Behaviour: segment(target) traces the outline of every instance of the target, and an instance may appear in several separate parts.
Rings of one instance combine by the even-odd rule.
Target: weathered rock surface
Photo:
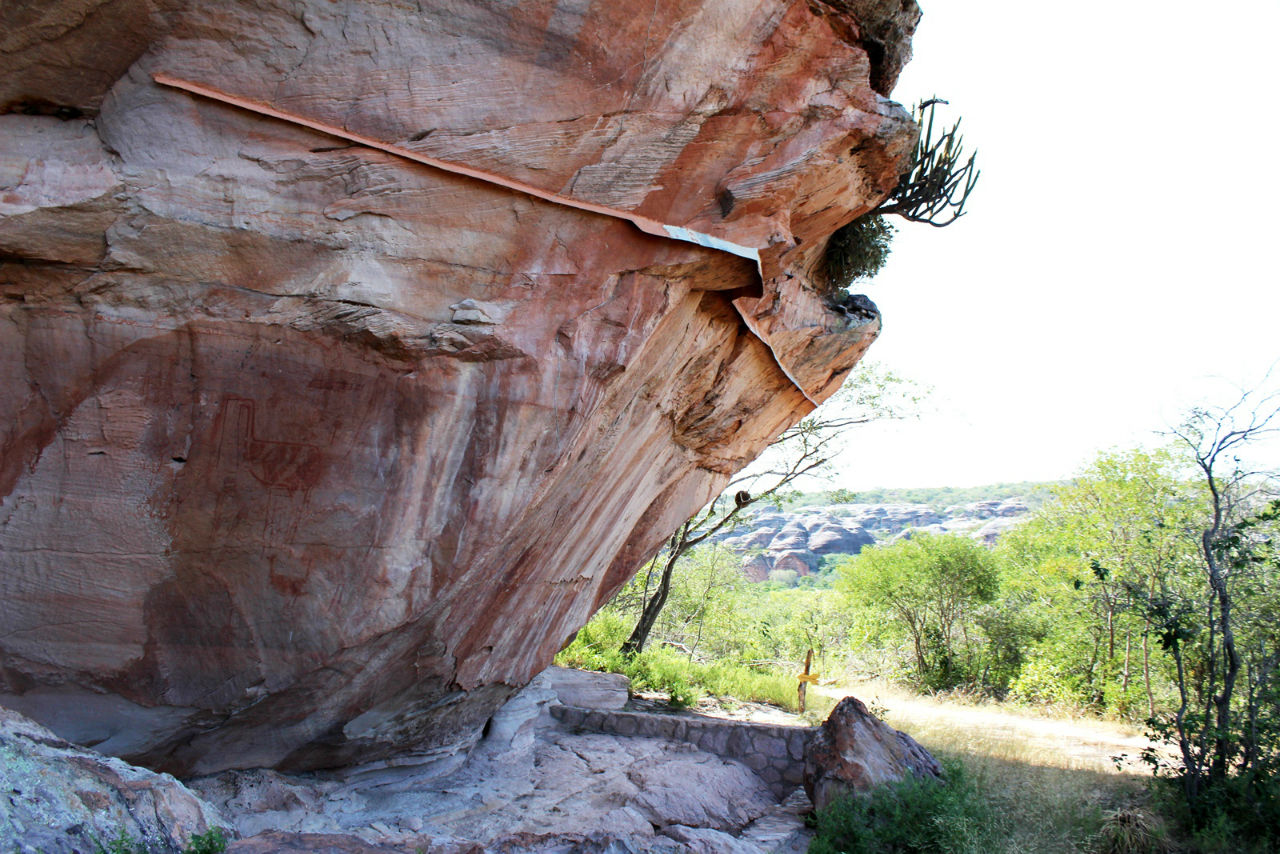
[[[586,732],[578,725],[561,726],[545,709],[545,701],[587,696],[573,683],[563,695],[556,686],[570,684],[561,671],[541,674],[498,713],[509,720],[504,732],[493,727],[461,768],[442,776],[430,767],[390,761],[351,767],[338,774],[286,774],[270,770],[230,771],[192,781],[191,786],[228,815],[243,839],[232,851],[311,851],[429,851],[445,854],[480,851],[672,852],[698,850],[753,854],[804,850],[806,834],[798,814],[803,797],[782,804],[748,766],[667,738]],[[751,739],[757,728],[728,721],[711,721],[729,736]],[[594,681],[612,684],[603,674],[578,674],[575,683]],[[577,708],[595,715],[622,715],[614,710]],[[605,690],[599,692],[606,706],[614,705]],[[674,716],[648,715],[675,723]],[[533,736],[508,738],[510,731]]]
[[[625,675],[581,670],[551,666],[538,677],[563,705],[590,709],[613,710],[622,709],[629,699],[630,681]],[[529,693],[528,689],[521,693]]]
[[[676,0],[639,13],[627,4],[546,1],[334,4],[320,0],[18,0],[0,8],[0,505],[0,699],[77,742],[185,775],[249,767],[324,768],[415,749],[425,764],[458,758],[501,702],[532,677],[673,529],[783,429],[832,392],[878,333],[878,315],[829,310],[807,286],[828,234],[877,203],[892,186],[915,137],[906,113],[886,99],[918,13],[912,1]]]
[[[820,809],[840,797],[864,792],[873,787],[902,779],[907,773],[925,778],[942,779],[942,769],[932,755],[909,736],[888,726],[871,714],[862,702],[853,697],[845,697],[836,706],[810,742],[805,755],[804,788],[815,808]]]
[[[18,854],[73,854],[97,850],[122,834],[148,845],[148,851],[181,851],[193,834],[204,834],[213,827],[230,827],[229,821],[172,777],[132,766],[121,760],[71,745],[40,725],[8,709],[0,708],[0,848]]]
[[[809,837],[801,818],[809,803],[796,786],[782,803],[763,784],[768,771],[749,771],[752,756],[776,748],[798,761],[813,728],[760,725],[698,716],[624,712],[615,708],[615,677],[550,668],[502,707],[478,748],[459,769],[441,775],[440,768],[399,757],[353,766],[337,774],[286,774],[268,769],[238,770],[190,781],[190,789],[175,780],[69,744],[17,714],[0,709],[0,781],[6,794],[0,801],[0,848],[22,852],[95,851],[93,840],[111,841],[120,833],[157,851],[176,851],[180,842],[214,824],[232,830],[231,852],[284,852],[480,854],[487,852],[722,852],[726,854],[801,854]],[[563,716],[565,712],[638,717],[661,726],[630,728],[630,735],[588,732]],[[718,756],[691,745],[697,733],[716,735]],[[598,706],[560,706],[570,698]],[[675,740],[669,724],[676,724],[685,737]]]

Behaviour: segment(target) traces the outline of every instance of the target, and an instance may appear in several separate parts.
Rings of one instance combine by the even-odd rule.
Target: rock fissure
[[[525,182],[422,154],[406,148],[279,110],[269,105],[221,91],[213,87],[180,78],[164,72],[156,72],[152,75],[158,83],[240,108],[306,127],[319,132],[348,139],[354,143],[456,174],[504,187],[551,203],[628,221],[644,232],[725,252],[756,262],[758,274],[764,276],[763,263],[758,249],[740,245],[728,240],[681,226],[661,223],[626,211],[546,191]],[[748,317],[743,315],[744,324],[769,350],[777,366],[802,395],[815,407],[820,403],[787,367],[784,361],[767,336],[762,336]],[[775,178],[783,177],[796,168],[781,166]],[[722,108],[709,112],[708,116],[722,113]]]
[[[369,136],[278,109],[268,104],[222,91],[214,87],[180,78],[158,70],[152,75],[156,82],[229,105],[302,126],[321,133],[347,139],[354,143],[448,172],[499,186],[559,205],[628,221],[647,234],[662,236],[728,252],[750,259],[759,260],[758,250],[686,228],[667,224],[623,210],[550,192],[523,181],[466,165],[437,158]]]

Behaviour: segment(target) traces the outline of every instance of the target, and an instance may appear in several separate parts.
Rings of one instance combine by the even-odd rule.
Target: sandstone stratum
[[[339,3],[326,0],[8,0],[0,12],[0,702],[71,741],[184,776],[266,766],[294,772],[413,752],[423,759],[462,756],[503,701],[528,682],[676,527],[781,432],[833,393],[879,332],[879,315],[863,300],[832,308],[813,290],[828,236],[884,199],[909,160],[917,128],[889,95],[919,15],[913,0],[668,0],[658,3],[516,0]]]

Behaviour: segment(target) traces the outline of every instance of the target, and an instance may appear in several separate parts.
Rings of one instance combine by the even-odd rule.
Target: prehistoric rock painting
[[[264,438],[258,434],[256,423],[257,403],[251,399],[228,397],[223,402],[217,419],[218,446],[216,466],[223,479],[219,495],[218,516],[220,520],[236,512],[244,501],[240,493],[249,485],[244,476],[248,475],[266,495],[261,534],[264,544],[292,542],[296,537],[299,523],[309,512],[310,493],[324,475],[326,451],[322,446],[303,442]]]

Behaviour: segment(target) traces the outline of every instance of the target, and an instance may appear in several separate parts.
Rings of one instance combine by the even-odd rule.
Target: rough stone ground
[[[360,850],[359,843],[387,851],[638,852],[686,851],[731,854],[804,851],[809,840],[799,815],[808,805],[801,792],[781,805],[757,776],[740,763],[660,739],[577,733],[557,727],[546,708],[561,698],[542,676],[496,716],[486,737],[463,766],[441,778],[434,767],[380,762],[351,769],[340,775],[286,775],[271,771],[228,772],[190,782],[192,788],[229,817],[242,839],[263,834],[324,834],[334,843],[344,837],[345,850]],[[270,839],[279,850],[302,839],[273,836],[240,843],[232,850],[257,851]],[[595,697],[590,702],[608,704],[607,698]]]
[[[581,850],[603,850],[612,843],[620,850],[647,851],[678,850],[741,852],[803,851],[805,842],[797,814],[804,804],[794,800],[781,807],[745,767],[689,748],[652,739],[563,734],[554,736],[523,756],[491,755],[478,758],[444,780],[431,780],[428,789],[411,769],[385,769],[340,781],[286,776],[270,771],[232,772],[196,784],[197,791],[230,815],[244,838],[267,832],[349,834],[374,845],[464,845],[476,842],[490,849],[508,849],[520,839],[539,842],[516,850],[556,850],[556,846],[596,839]],[[695,836],[700,844],[686,848]]]
[[[629,697],[625,677],[550,668],[502,708],[490,721],[485,736],[468,757],[445,762],[435,753],[368,762],[333,773],[288,775],[265,769],[231,771],[183,782],[65,742],[42,726],[14,712],[0,708],[0,850],[36,854],[82,854],[111,844],[120,834],[154,852],[179,852],[191,836],[216,825],[235,829],[231,852],[319,852],[426,854],[649,852],[701,852],[705,854],[757,854],[805,851],[809,839],[800,816],[810,805],[801,790],[783,802],[746,764],[677,741],[606,734],[561,725],[550,712],[564,713],[566,704],[596,714],[622,714]],[[691,727],[698,715],[680,716]],[[720,720],[714,727],[736,726]]]

